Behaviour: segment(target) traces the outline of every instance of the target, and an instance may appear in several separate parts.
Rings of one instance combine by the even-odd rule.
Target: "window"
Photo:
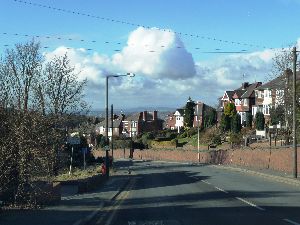
[[[272,96],[272,94],[271,90],[265,90],[264,93],[264,97],[269,98],[273,97]]]
[[[244,106],[248,106],[248,102],[249,100],[248,99],[244,99]]]
[[[263,114],[265,115],[269,115],[270,113],[270,105],[263,105]]]
[[[281,98],[282,97],[284,96],[284,90],[276,90],[276,96]]]
[[[264,96],[264,91],[256,90],[255,92],[255,96],[258,98],[263,98]]]

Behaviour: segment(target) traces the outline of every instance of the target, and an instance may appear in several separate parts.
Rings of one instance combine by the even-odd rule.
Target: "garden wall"
[[[230,165],[245,166],[254,168],[259,169],[269,169],[286,172],[287,173],[292,173],[293,169],[293,148],[283,148],[261,149],[241,148],[243,149],[237,149],[202,151],[200,153],[200,163],[217,164]],[[189,162],[198,162],[197,151],[193,150],[184,150],[180,149],[170,150],[159,150],[147,149],[145,150],[135,150],[133,156],[134,159],[147,160],[162,160],[166,161]],[[124,154],[123,148],[122,150],[114,150],[114,158],[123,158]],[[97,151],[94,153],[96,157],[101,156],[105,156],[105,152]],[[300,152],[298,149],[298,173],[300,173]],[[129,151],[130,150],[126,149],[125,157],[129,157]]]

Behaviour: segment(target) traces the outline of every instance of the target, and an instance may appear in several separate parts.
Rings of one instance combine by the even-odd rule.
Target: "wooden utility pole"
[[[296,95],[296,68],[297,56],[297,52],[296,47],[293,47],[293,85],[293,153],[294,151],[293,158],[293,162],[294,160],[293,167],[293,174],[294,178],[297,178],[297,143],[296,124],[296,100],[297,102]]]
[[[113,103],[111,106],[111,147],[112,161],[114,156],[113,145],[113,131],[114,129],[113,122],[114,124],[114,120],[113,116],[114,118],[113,107]]]

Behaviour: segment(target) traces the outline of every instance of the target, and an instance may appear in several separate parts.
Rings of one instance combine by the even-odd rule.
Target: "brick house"
[[[175,130],[176,128],[176,116],[173,114],[175,113],[167,115],[167,117],[165,121],[165,127],[166,129]]]
[[[198,127],[198,121],[199,123],[199,127],[202,128],[203,128],[205,124],[205,117],[212,111],[216,109],[202,102],[198,101],[194,104],[196,104],[194,108],[194,116],[193,127]]]
[[[183,108],[179,108],[172,114],[167,116],[166,123],[167,124],[166,128],[168,128],[172,130],[178,130],[178,134],[180,131],[180,129],[184,127],[184,113],[185,109]],[[214,108],[207,105],[206,104],[199,101],[197,101],[196,103],[195,101],[194,114],[193,127],[197,127],[199,121],[199,127],[203,127],[203,124],[205,115],[209,113],[209,111],[214,110]]]
[[[163,124],[163,120],[159,119],[157,115],[159,113],[156,111],[151,112],[153,113],[146,112],[148,111],[142,111],[144,112],[137,113],[130,116],[129,116],[122,121],[123,125],[123,132],[122,130],[123,135],[127,136],[128,137],[133,137],[148,132],[156,132],[163,129],[162,128]]]
[[[248,114],[252,114],[252,108],[255,104],[255,92],[254,90],[258,87],[262,85],[262,82],[257,82],[250,84],[247,82],[246,82],[242,84],[242,86],[237,90],[236,90],[232,97],[234,100],[234,101],[236,108],[237,114],[238,112],[241,117],[241,124],[245,124],[246,122],[247,113]]]
[[[108,125],[108,137],[111,137],[112,135],[112,130],[113,132],[113,136],[117,137],[121,136],[123,129],[123,123],[124,115],[116,116],[115,114],[113,122],[113,129],[111,126],[111,118],[109,118]],[[104,136],[106,136],[106,124],[105,120],[101,122],[97,124],[96,124],[95,128],[96,134],[100,134]]]
[[[284,104],[285,100],[285,92],[288,91],[292,91],[288,89],[292,86],[292,76],[293,74],[291,70],[286,70],[282,75],[260,86],[255,89],[256,104],[253,106],[252,111],[252,115],[255,116],[256,112],[263,112],[265,119],[265,120],[267,124],[270,120],[270,109],[279,105],[284,105],[286,111],[287,104]],[[297,73],[297,82],[299,82],[300,78],[300,74],[298,71]]]
[[[230,103],[234,103],[237,111],[241,117],[241,124],[245,123],[246,121],[246,117],[247,113],[252,113],[252,108],[255,104],[256,99],[255,96],[255,89],[263,84],[260,82],[256,82],[251,84],[248,82],[244,82],[239,88],[232,91],[225,91],[223,95],[219,100],[219,105],[217,109],[217,119],[220,123],[222,114],[223,114],[225,105],[230,102]]]

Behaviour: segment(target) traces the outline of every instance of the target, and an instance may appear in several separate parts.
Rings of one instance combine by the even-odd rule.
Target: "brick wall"
[[[244,149],[216,150],[210,151],[200,151],[200,162],[203,163],[217,164],[230,165],[245,166],[260,169],[271,169],[288,173],[292,173],[293,169],[293,150],[292,148],[264,149],[265,150],[255,149],[246,148]],[[164,160],[168,161],[189,162],[198,162],[197,151],[193,150],[155,150],[150,149],[146,150],[135,150],[133,155],[134,159],[153,160]],[[123,150],[114,150],[114,158],[123,158]],[[101,151],[94,151],[95,156],[105,156],[105,152]],[[300,173],[300,152],[298,149],[298,173]],[[129,151],[127,148],[125,155],[127,158],[129,155]]]

